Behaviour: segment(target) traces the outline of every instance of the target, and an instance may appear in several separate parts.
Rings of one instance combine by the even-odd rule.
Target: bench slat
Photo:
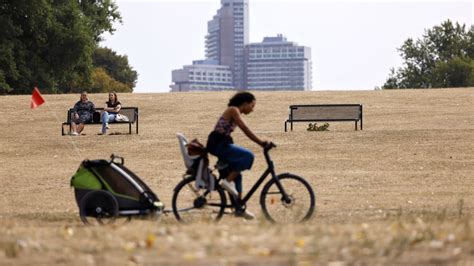
[[[345,120],[343,119],[352,120],[358,120],[360,117],[360,108],[357,106],[314,106],[310,107],[300,107],[292,110],[292,121],[298,120],[302,120],[323,119],[328,120],[332,119],[337,120]]]

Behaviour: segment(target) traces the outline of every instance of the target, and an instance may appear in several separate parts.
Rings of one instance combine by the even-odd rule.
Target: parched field
[[[305,177],[315,189],[317,199],[315,216],[306,224],[283,226],[267,224],[261,212],[257,192],[247,207],[259,217],[253,221],[227,216],[218,224],[179,225],[171,213],[156,220],[133,220],[127,224],[97,227],[84,226],[80,221],[73,190],[69,185],[70,179],[83,159],[107,159],[112,153],[125,157],[125,165],[146,181],[170,209],[173,188],[180,181],[185,169],[175,133],[181,132],[189,138],[199,138],[203,143],[231,96],[231,92],[205,93],[121,94],[118,99],[126,106],[138,106],[140,111],[140,131],[138,135],[119,134],[98,136],[99,125],[88,126],[80,137],[61,136],[60,125],[65,120],[67,110],[79,99],[79,95],[45,95],[46,103],[37,109],[29,110],[31,96],[0,96],[0,265],[324,265],[474,265],[474,88],[431,90],[310,92],[256,92],[257,104],[255,112],[244,118],[249,125],[261,138],[274,141],[279,147],[271,153],[278,173],[291,172]],[[364,131],[354,131],[353,123],[331,123],[328,132],[308,132],[306,123],[295,124],[294,132],[284,132],[283,124],[290,104],[323,104],[327,103],[360,103],[364,105]],[[256,160],[252,171],[244,173],[244,188],[248,189],[266,167],[262,152],[237,129],[234,135],[235,141],[256,152]],[[94,94],[89,97],[98,106],[103,106],[107,94]],[[112,132],[128,133],[127,125],[112,125]]]

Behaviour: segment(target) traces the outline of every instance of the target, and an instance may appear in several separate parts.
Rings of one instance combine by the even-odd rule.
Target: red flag
[[[44,103],[44,100],[38,88],[36,87],[35,86],[32,94],[31,105],[31,109],[33,109],[40,106],[40,105]]]

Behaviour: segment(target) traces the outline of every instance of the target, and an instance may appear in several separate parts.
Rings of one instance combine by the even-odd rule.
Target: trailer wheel
[[[83,223],[92,225],[97,224],[103,225],[104,224],[112,224],[115,220],[119,214],[118,203],[116,199],[110,192],[103,190],[96,190],[87,193],[81,200],[79,205],[80,213],[80,217]]]

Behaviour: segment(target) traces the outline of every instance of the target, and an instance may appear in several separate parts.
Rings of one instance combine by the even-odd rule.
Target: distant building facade
[[[170,86],[172,92],[201,91],[233,90],[235,89],[232,78],[232,73],[229,66],[220,65],[214,60],[201,60],[192,62],[194,64],[185,66],[181,69],[172,71],[172,80],[174,84]]]
[[[262,43],[252,43],[246,47],[246,88],[250,90],[311,90],[312,86],[312,73],[311,48],[303,46],[298,46],[296,43],[288,42],[286,38],[279,34],[277,37],[265,37]]]
[[[208,33],[206,36],[206,58],[216,60],[221,65],[226,65],[230,67],[233,75],[233,83],[236,88],[243,88],[245,83],[244,68],[244,51],[245,45],[249,43],[249,11],[248,0],[221,0],[221,7],[211,21],[208,22]]]
[[[205,60],[193,61],[192,65],[185,66],[181,69],[172,71],[172,80],[171,91],[186,91],[237,90],[241,89],[258,90],[311,90],[312,83],[311,49],[288,41],[281,35],[274,37],[266,37],[262,43],[249,44],[249,0],[221,0],[221,7],[208,23],[208,32],[205,38]]]

